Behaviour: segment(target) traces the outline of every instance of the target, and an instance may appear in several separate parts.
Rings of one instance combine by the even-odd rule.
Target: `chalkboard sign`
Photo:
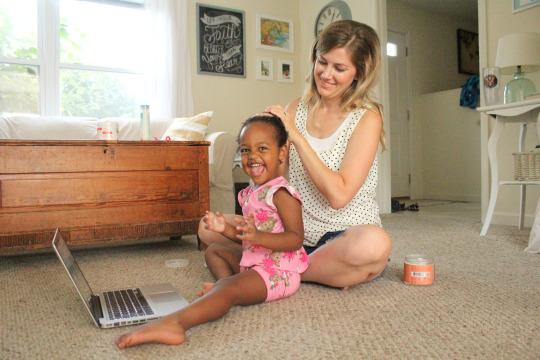
[[[245,53],[244,12],[240,11],[199,4],[197,4],[198,64],[198,72],[217,75],[221,75],[245,77]]]

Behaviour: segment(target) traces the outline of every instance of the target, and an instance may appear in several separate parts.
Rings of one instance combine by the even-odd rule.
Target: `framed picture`
[[[521,11],[540,5],[540,0],[513,0],[513,13]]]
[[[293,62],[288,60],[279,60],[278,63],[278,73],[277,75],[278,81],[283,82],[287,82],[292,83],[293,81]]]
[[[201,4],[197,4],[197,53],[198,73],[203,74],[221,75],[228,76],[245,77],[245,31],[244,27],[245,15],[243,11],[229,9]]]
[[[479,55],[478,34],[476,33],[467,31],[462,29],[458,29],[457,32],[458,61],[458,69],[459,73],[475,75],[475,74],[479,74]]]
[[[257,15],[256,22],[256,47],[261,48],[289,52],[293,52],[293,25],[292,21],[285,19],[281,19],[264,15]]]
[[[273,80],[273,61],[271,58],[263,57],[257,57],[256,62],[256,79],[261,80]]]

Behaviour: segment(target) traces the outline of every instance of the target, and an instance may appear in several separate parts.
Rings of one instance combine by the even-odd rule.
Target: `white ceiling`
[[[452,16],[459,17],[474,21],[477,21],[477,0],[399,0],[402,2],[408,4],[413,7],[437,13],[446,14]]]

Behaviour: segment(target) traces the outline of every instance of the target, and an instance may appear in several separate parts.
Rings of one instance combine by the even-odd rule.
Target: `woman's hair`
[[[280,118],[274,115],[253,115],[244,121],[241,125],[237,138],[237,142],[240,143],[240,137],[243,130],[249,125],[257,122],[262,123],[268,124],[274,128],[274,135],[277,143],[279,147],[284,146],[287,142],[288,134]]]
[[[340,20],[332,23],[320,34],[313,47],[311,55],[312,69],[307,80],[309,84],[306,89],[303,100],[312,110],[319,105],[320,98],[314,78],[314,70],[316,61],[319,55],[323,55],[336,48],[343,48],[347,50],[356,69],[356,78],[342,96],[341,103],[342,110],[349,111],[360,108],[376,108],[381,114],[381,105],[372,100],[370,92],[377,81],[381,60],[380,41],[374,29],[367,25],[351,20]],[[381,143],[384,148],[384,129],[381,135]]]
[[[312,70],[308,80],[310,83],[304,96],[309,105],[315,105],[318,101],[320,97],[317,90],[313,72],[316,60],[319,55],[323,55],[336,48],[345,48],[351,56],[351,59],[356,68],[356,77],[351,86],[342,96],[342,107],[348,111],[370,104],[376,104],[370,98],[369,92],[375,84],[377,78],[380,65],[380,44],[379,39],[376,33],[370,26],[351,20],[342,20],[331,23],[319,36],[313,47],[311,56],[312,66]]]

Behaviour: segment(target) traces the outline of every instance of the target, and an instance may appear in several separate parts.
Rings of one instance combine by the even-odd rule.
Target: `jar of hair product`
[[[113,121],[102,121],[97,123],[97,138],[100,140],[118,140],[118,123]]]
[[[403,279],[404,283],[411,285],[431,285],[434,280],[435,272],[433,259],[423,254],[412,254],[405,257],[404,268],[404,272]]]

